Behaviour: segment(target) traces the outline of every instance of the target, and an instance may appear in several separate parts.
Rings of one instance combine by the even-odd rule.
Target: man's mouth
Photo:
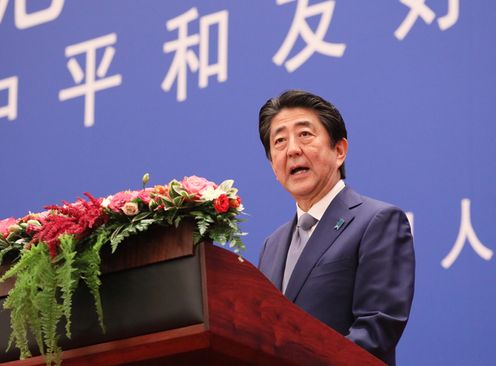
[[[296,167],[291,169],[290,172],[291,175],[295,175],[303,173],[308,171],[310,169],[307,167],[300,166],[302,167]]]

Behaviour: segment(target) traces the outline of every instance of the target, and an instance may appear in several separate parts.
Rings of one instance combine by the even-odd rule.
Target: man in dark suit
[[[344,163],[348,147],[346,127],[340,113],[333,105],[320,97],[303,91],[291,90],[267,101],[260,111],[259,120],[260,137],[277,179],[295,200],[297,213],[293,219],[275,231],[265,242],[260,258],[259,268],[288,298],[303,309],[390,365],[395,365],[395,348],[407,322],[413,297],[415,263],[411,230],[405,214],[394,206],[362,196],[345,185]]]

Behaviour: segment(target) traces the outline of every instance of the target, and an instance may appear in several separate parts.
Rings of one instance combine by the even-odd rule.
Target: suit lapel
[[[359,195],[346,186],[335,198],[330,204],[305,247],[295,267],[287,287],[285,294],[291,301],[295,300],[309,274],[319,259],[335,241],[339,236],[346,229],[353,219],[354,215],[351,209],[361,204],[362,201]]]

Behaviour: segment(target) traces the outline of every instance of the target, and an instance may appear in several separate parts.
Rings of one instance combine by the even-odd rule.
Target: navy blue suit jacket
[[[303,309],[390,365],[395,365],[395,348],[407,322],[413,297],[415,262],[411,229],[405,214],[399,209],[386,203],[361,196],[346,186],[333,200],[314,230],[295,267],[284,295]],[[287,253],[296,222],[296,215],[293,220],[280,227],[267,239],[261,253],[259,268],[278,289],[282,289],[282,281]],[[341,219],[345,221],[338,229],[336,224]]]

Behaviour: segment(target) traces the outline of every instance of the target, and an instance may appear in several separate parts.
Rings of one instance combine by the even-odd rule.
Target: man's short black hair
[[[276,97],[269,99],[261,108],[259,114],[259,130],[260,138],[264,146],[267,157],[271,161],[270,144],[270,130],[272,119],[282,110],[286,108],[306,108],[315,112],[328,133],[331,143],[331,147],[334,148],[336,143],[344,138],[347,138],[347,132],[344,121],[340,113],[335,106],[321,97],[305,91],[299,90],[289,90]],[[343,180],[345,177],[345,165],[344,161],[339,170]]]

